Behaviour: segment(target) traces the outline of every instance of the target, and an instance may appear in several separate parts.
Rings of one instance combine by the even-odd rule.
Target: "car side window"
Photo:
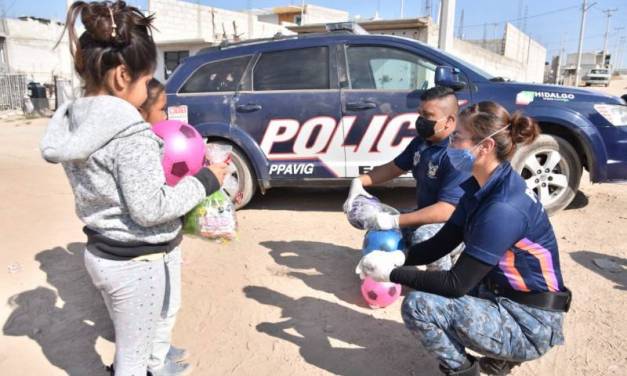
[[[347,56],[350,81],[352,89],[391,90],[413,91],[418,89],[425,90],[434,86],[436,64],[412,53],[395,48],[376,46],[348,46],[347,51]]]
[[[330,87],[329,78],[329,54],[328,47],[324,46],[263,53],[254,68],[253,79],[253,90],[257,91],[280,90],[296,90],[327,89]]]
[[[179,92],[182,93],[196,93],[236,91],[239,83],[250,60],[251,56],[244,56],[235,58],[227,59],[209,63],[196,70],[185,83]]]

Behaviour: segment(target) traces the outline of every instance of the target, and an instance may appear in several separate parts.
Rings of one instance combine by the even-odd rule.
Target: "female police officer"
[[[515,150],[516,144],[532,142],[538,135],[538,125],[531,119],[515,113],[510,120],[507,113],[495,113],[496,104],[483,103],[462,113],[458,127],[452,137],[449,157],[453,165],[460,170],[470,172],[474,175],[461,185],[465,193],[452,216],[439,233],[429,240],[411,247],[405,259],[400,252],[387,253],[378,251],[372,252],[361,260],[357,270],[363,276],[367,275],[379,281],[392,281],[416,289],[406,296],[401,310],[405,324],[420,340],[427,350],[437,356],[442,372],[447,375],[479,375],[479,369],[491,375],[503,375],[520,362],[538,358],[555,345],[563,343],[562,323],[570,302],[570,293],[563,283],[556,239],[546,213],[533,192],[527,188],[525,182],[512,168],[508,160]],[[423,272],[411,266],[427,264],[448,253],[463,240],[466,248],[451,271]],[[486,356],[478,361],[464,351],[466,347]],[[485,107],[491,112],[480,112]]]

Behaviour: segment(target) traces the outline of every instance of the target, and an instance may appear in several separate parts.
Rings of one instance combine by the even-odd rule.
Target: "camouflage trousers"
[[[444,225],[444,223],[436,223],[434,224],[426,224],[416,228],[406,228],[402,229],[403,238],[407,247],[423,242],[434,236]],[[427,271],[439,271],[450,270],[461,253],[464,248],[463,242],[450,253],[432,263],[427,265]]]
[[[480,285],[477,296],[466,296],[459,298],[450,298],[414,290],[406,296],[402,305],[402,316],[406,326],[420,341],[426,350],[435,355],[442,364],[451,369],[455,369],[462,366],[466,358],[465,348],[492,358],[520,362],[538,358],[548,351],[552,346],[564,343],[562,328],[564,313],[549,311],[520,304],[503,297],[497,297]]]

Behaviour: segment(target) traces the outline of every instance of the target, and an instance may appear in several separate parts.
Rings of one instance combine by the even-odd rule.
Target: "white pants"
[[[85,253],[85,266],[95,286],[101,293],[114,325],[116,346],[114,366],[116,376],[145,376],[147,370],[156,370],[163,367],[170,344],[171,334],[181,302],[181,252],[179,247],[155,261],[121,260],[112,260],[96,256],[99,252],[87,249]]]

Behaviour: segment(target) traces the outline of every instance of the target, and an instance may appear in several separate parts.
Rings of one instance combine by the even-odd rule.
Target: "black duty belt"
[[[523,292],[514,290],[510,288],[505,288],[489,280],[485,280],[485,284],[488,289],[497,296],[501,296],[509,299],[517,303],[526,305],[537,308],[553,311],[568,312],[572,299],[572,294],[570,290],[564,286],[564,292]]]

